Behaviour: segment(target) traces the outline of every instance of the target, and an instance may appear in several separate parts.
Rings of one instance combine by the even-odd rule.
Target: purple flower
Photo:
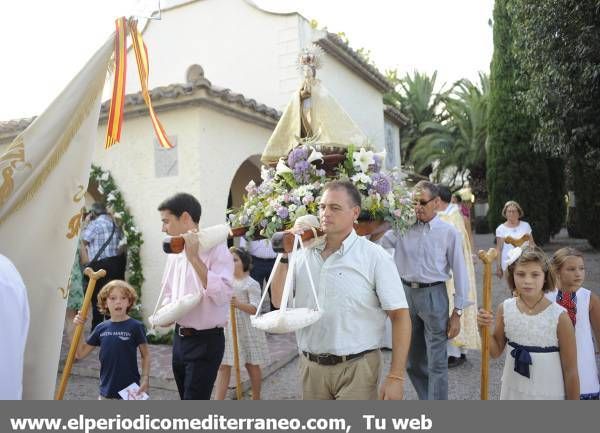
[[[307,163],[308,154],[308,150],[304,147],[300,146],[295,148],[289,153],[287,161],[290,168],[294,169],[297,163],[302,161]]]
[[[371,176],[372,182],[371,187],[378,193],[382,196],[387,195],[391,190],[391,182],[389,178],[385,174],[379,173],[375,173]]]
[[[305,195],[302,200],[303,204],[307,205],[308,204],[314,201],[314,197],[311,195]]]
[[[306,160],[302,160],[297,162],[293,169],[294,179],[299,183],[306,184],[310,179],[310,164]]]
[[[383,160],[381,156],[378,154],[374,154],[373,156],[374,162],[373,167],[373,171],[376,173],[380,172],[380,171],[382,167]]]
[[[280,218],[285,219],[289,216],[289,212],[287,208],[285,207],[281,207],[277,210],[277,214]]]

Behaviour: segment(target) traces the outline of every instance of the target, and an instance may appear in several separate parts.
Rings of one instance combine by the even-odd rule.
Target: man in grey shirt
[[[447,400],[448,388],[447,340],[455,337],[460,332],[460,317],[465,306],[468,283],[468,279],[463,255],[461,234],[452,226],[439,218],[436,213],[439,197],[439,192],[435,184],[421,180],[415,187],[415,211],[417,222],[402,236],[389,229],[378,242],[385,248],[395,248],[394,257],[407,298],[412,324],[412,336],[407,366],[407,371],[420,399]],[[454,308],[449,318],[449,305],[445,282],[452,275],[455,283]]]

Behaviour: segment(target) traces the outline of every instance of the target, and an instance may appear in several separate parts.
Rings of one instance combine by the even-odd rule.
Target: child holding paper
[[[113,280],[104,286],[99,292],[97,306],[101,313],[110,315],[110,319],[104,321],[96,327],[85,343],[81,343],[77,351],[76,358],[81,359],[87,356],[96,346],[100,346],[100,399],[121,399],[119,392],[133,383],[139,384],[138,396],[149,390],[149,371],[150,363],[149,352],[143,324],[127,315],[137,300],[136,290],[123,280]],[[137,362],[137,352],[138,348],[141,356],[142,366],[142,374],[140,378]],[[73,321],[77,324],[83,324],[85,320],[78,313]]]

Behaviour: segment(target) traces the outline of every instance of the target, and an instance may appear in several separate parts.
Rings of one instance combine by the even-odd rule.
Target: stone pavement
[[[172,374],[171,361],[171,345],[149,345],[151,361],[150,376],[151,389],[157,389],[168,390],[177,392],[176,384]],[[267,340],[271,361],[270,365],[262,367],[263,379],[267,377],[291,361],[298,356],[295,334],[267,334]],[[98,347],[84,359],[76,361],[73,365],[70,376],[80,376],[98,379],[100,364],[98,358]],[[59,378],[61,373],[68,353],[70,341],[63,337],[59,370]],[[242,365],[241,372],[242,387],[246,393],[250,388],[250,382],[246,370]],[[235,394],[235,375],[232,371],[231,383],[228,395],[232,398]],[[97,390],[95,394],[87,396],[92,399],[97,398]],[[88,324],[85,329],[90,329]]]

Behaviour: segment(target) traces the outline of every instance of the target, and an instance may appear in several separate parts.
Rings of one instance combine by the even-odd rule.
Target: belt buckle
[[[418,289],[419,287],[419,283],[415,282],[410,282],[410,287],[413,289]]]
[[[182,329],[184,329],[184,328],[180,326],[177,331],[179,336],[181,337],[185,337],[186,336],[182,333]]]

